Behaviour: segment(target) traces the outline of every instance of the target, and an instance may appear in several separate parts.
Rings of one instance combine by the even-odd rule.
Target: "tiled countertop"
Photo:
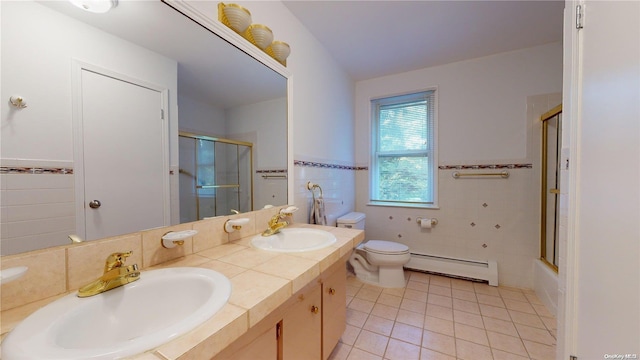
[[[291,227],[312,227],[322,229],[333,233],[337,239],[336,243],[324,249],[300,253],[276,253],[264,251],[254,248],[249,244],[250,236],[189,255],[142,270],[142,277],[145,271],[158,268],[190,266],[212,269],[221,273],[228,277],[232,284],[232,292],[228,303],[217,313],[204,323],[188,333],[157,348],[131,358],[138,360],[179,359],[199,359],[212,357],[240,336],[332,265],[344,258],[364,239],[364,231],[358,230],[302,224],[295,224]],[[64,295],[62,295],[2,312],[3,329],[10,323],[12,328],[32,312]]]

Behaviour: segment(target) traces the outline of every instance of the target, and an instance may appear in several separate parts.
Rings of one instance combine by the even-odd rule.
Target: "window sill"
[[[383,202],[379,202],[371,201],[373,202],[369,202],[365,205],[369,206],[392,207],[410,208],[425,209],[429,209],[438,210],[441,208],[436,204],[411,204],[405,203]]]

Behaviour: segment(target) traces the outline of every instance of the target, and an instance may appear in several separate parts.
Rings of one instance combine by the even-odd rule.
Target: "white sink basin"
[[[331,245],[337,241],[336,237],[329,232],[323,230],[304,228],[284,228],[279,233],[269,236],[256,235],[251,241],[253,246],[260,249],[277,252],[301,252],[321,249]]]
[[[231,282],[223,275],[213,270],[186,267],[142,271],[139,280],[91,297],[79,298],[73,293],[53,302],[33,313],[8,334],[2,344],[2,360],[18,359],[63,359],[67,360],[114,359],[134,355],[156,347],[189,331],[208,319],[225,305],[231,293]]]

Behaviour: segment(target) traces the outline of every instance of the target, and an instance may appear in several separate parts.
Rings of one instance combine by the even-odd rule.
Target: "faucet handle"
[[[107,257],[106,261],[105,262],[105,267],[104,271],[105,273],[115,268],[121,267],[125,262],[127,257],[131,256],[132,252],[133,251],[130,251],[126,252],[119,252],[113,253]]]

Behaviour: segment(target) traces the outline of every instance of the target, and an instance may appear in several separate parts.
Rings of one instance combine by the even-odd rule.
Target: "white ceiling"
[[[352,78],[357,81],[525,48],[562,40],[562,29],[564,1],[537,0],[533,1],[374,1],[297,1],[283,0],[284,4],[327,49]]]

